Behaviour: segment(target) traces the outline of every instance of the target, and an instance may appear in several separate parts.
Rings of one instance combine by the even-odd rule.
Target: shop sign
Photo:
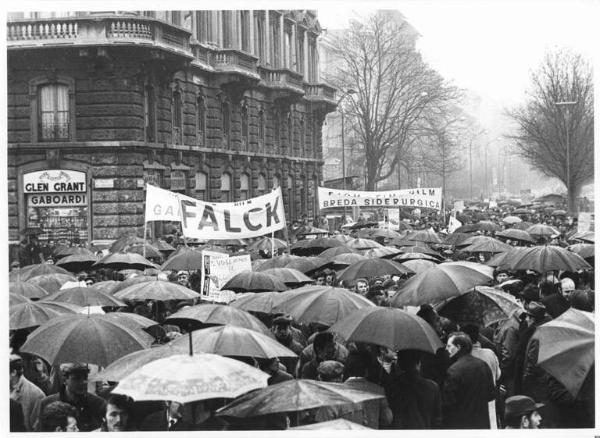
[[[82,194],[74,193],[70,193],[66,194],[32,194],[28,196],[28,207],[52,207],[83,206],[87,205],[87,195],[83,193]]]
[[[45,170],[28,173],[23,175],[23,185],[25,193],[48,193],[71,192],[86,192],[86,173],[77,171],[56,169],[54,170]]]

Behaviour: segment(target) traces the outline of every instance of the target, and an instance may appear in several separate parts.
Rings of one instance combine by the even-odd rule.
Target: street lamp
[[[569,107],[576,105],[579,101],[561,101],[553,103],[559,108],[565,106],[567,110],[566,113],[566,122],[565,120],[566,128],[566,175],[567,201],[568,209],[570,215],[575,205],[571,205],[570,192],[571,181],[570,178],[570,133],[569,135],[570,127],[570,116]]]
[[[343,190],[346,190],[346,175],[345,154],[344,131],[344,110],[340,110],[341,116],[341,135],[342,157],[342,182]],[[347,89],[339,98],[335,106],[339,106],[342,100],[346,97],[352,94],[356,94],[356,91],[352,89]],[[346,218],[346,207],[344,204],[344,215],[343,220],[345,224]]]

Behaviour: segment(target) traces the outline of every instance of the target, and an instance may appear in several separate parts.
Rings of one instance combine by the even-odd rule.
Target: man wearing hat
[[[294,338],[291,325],[293,319],[288,315],[283,315],[275,318],[272,323],[271,330],[278,342],[295,353],[299,356],[304,348],[304,346]],[[288,373],[294,374],[298,359],[289,357],[291,358],[281,358],[281,363],[285,366]]]
[[[177,274],[177,283],[182,286],[189,288],[190,288],[189,277],[188,273],[185,271],[179,271]]]
[[[94,394],[87,392],[89,369],[87,365],[83,364],[68,364],[64,370],[64,384],[61,388],[58,393],[50,395],[38,401],[34,410],[34,417],[39,420],[39,415],[48,404],[57,401],[68,403],[75,407],[78,414],[78,426],[80,431],[93,431],[101,426],[106,403],[104,399]],[[40,425],[38,421],[34,426],[34,430],[39,430]]]
[[[532,398],[522,395],[516,395],[506,399],[505,404],[504,422],[506,429],[539,429],[542,418],[538,411],[545,404],[541,403],[536,403]]]

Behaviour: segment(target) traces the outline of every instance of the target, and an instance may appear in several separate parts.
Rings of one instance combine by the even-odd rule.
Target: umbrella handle
[[[189,344],[189,355],[192,356],[193,356],[193,350],[192,339],[192,335],[191,324],[188,325]]]

